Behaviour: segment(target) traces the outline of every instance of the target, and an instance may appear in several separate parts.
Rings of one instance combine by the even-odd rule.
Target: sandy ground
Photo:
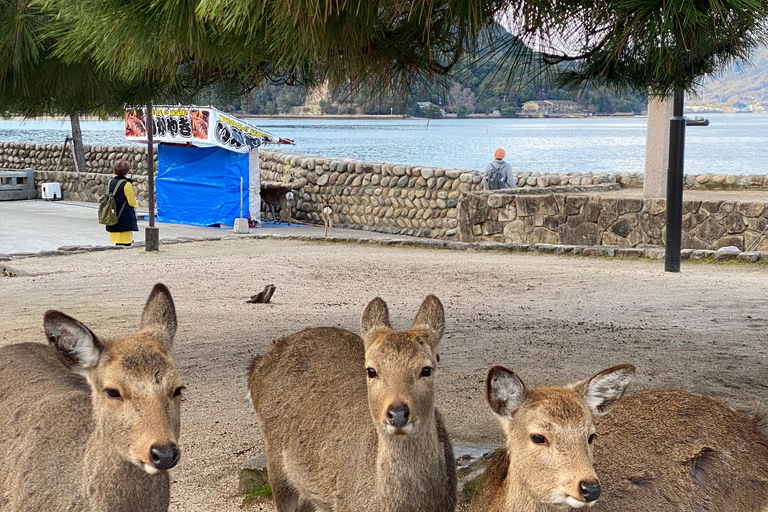
[[[332,325],[359,331],[359,320],[366,303],[378,294],[388,302],[395,327],[407,328],[425,294],[434,293],[444,301],[448,328],[440,348],[441,362],[438,372],[437,400],[453,439],[467,442],[500,443],[501,433],[481,395],[482,383],[489,366],[500,363],[514,370],[530,385],[570,382],[622,361],[636,364],[639,377],[635,388],[676,387],[714,395],[733,406],[760,409],[768,402],[766,326],[767,320],[768,268],[764,266],[684,263],[682,274],[664,274],[662,262],[636,261],[490,252],[473,252],[267,240],[236,240],[172,245],[153,255],[137,250],[18,260],[10,264],[29,272],[56,272],[36,277],[0,278],[0,344],[43,340],[42,315],[49,308],[59,309],[78,318],[104,337],[129,333],[137,327],[142,306],[154,282],[167,283],[177,303],[179,327],[175,350],[177,366],[188,388],[183,404],[182,463],[172,474],[172,511],[272,510],[271,505],[245,504],[237,492],[237,469],[244,462],[262,452],[264,444],[253,412],[246,398],[246,369],[252,356],[265,352],[271,338],[309,326]],[[278,287],[271,305],[247,305],[244,300],[270,282]],[[112,283],[123,280],[128,286],[115,290]]]

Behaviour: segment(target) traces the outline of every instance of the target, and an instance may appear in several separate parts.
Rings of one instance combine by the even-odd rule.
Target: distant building
[[[427,113],[432,109],[432,111],[439,111],[442,115],[446,114],[444,110],[437,105],[431,102],[417,102],[417,105],[421,108],[422,112]]]
[[[522,110],[524,114],[547,113],[545,114],[552,113],[559,114],[583,112],[583,108],[582,105],[576,102],[564,100],[545,100],[541,101],[530,101],[523,103]]]

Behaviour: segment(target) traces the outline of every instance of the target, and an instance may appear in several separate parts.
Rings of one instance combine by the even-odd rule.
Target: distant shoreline
[[[480,120],[499,119],[514,120],[537,119],[582,119],[599,118],[603,119],[610,118],[647,118],[646,114],[617,113],[613,114],[594,114],[589,116],[581,114],[567,114],[561,115],[555,114],[543,117],[518,115],[510,117],[504,117],[499,114],[473,114],[460,118],[454,114],[450,114],[437,118],[420,117],[397,115],[300,115],[283,114],[273,115],[245,115],[234,113],[228,114],[246,120],[260,121],[281,120],[327,120],[331,121],[346,120],[390,120],[435,121],[460,119],[465,120]],[[70,117],[62,116],[43,116],[27,118],[20,116],[12,116],[1,119],[7,121],[39,121],[68,122]],[[81,116],[81,122],[91,122],[98,121],[113,122],[122,121],[123,117],[116,117],[102,118],[98,116]],[[686,112],[685,116],[706,115],[729,115],[735,113],[727,112]],[[740,112],[737,114],[762,114],[762,112]]]

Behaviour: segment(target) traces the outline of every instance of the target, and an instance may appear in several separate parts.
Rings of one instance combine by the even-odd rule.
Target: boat
[[[696,116],[692,119],[690,119],[686,118],[686,126],[708,126],[709,124],[709,119],[707,118],[701,118],[698,116]]]

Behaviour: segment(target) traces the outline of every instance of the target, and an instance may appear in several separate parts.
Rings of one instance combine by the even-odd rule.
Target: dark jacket
[[[134,208],[127,204],[127,199],[124,190],[125,182],[132,183],[131,179],[119,176],[115,176],[109,183],[109,190],[114,192],[116,184],[121,180],[125,181],[121,182],[115,194],[116,211],[120,214],[116,225],[106,226],[106,232],[113,232],[138,231],[137,219]]]

